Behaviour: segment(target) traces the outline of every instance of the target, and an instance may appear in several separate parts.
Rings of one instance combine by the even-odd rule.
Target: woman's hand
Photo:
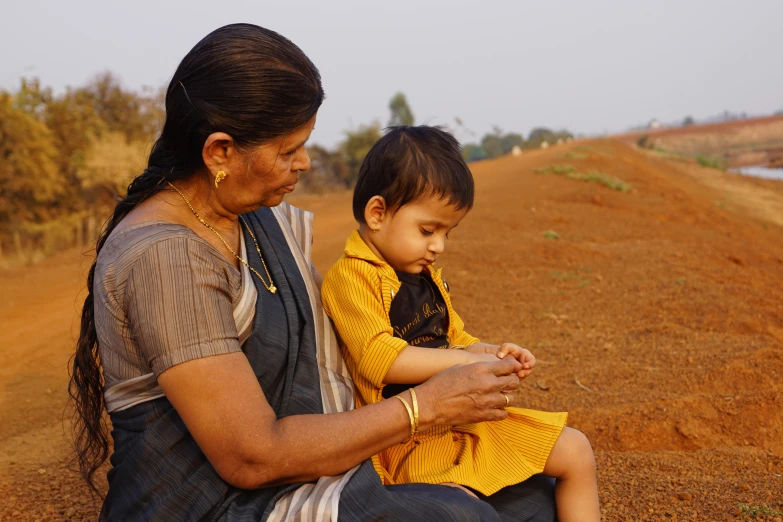
[[[454,367],[439,373],[415,388],[419,402],[420,416],[420,432],[434,425],[456,425],[501,420],[508,416],[504,408],[507,403],[504,392],[511,392],[519,386],[518,372],[522,370],[521,365],[517,360],[510,358]]]
[[[490,355],[502,359],[510,356],[521,363],[522,369],[517,374],[521,380],[529,376],[536,365],[536,358],[530,351],[515,344],[511,343],[504,343],[499,346],[486,343],[477,343],[464,348],[464,351],[474,354],[476,362],[491,360]]]

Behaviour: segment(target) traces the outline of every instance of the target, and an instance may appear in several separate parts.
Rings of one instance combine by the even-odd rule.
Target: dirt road
[[[530,348],[539,358],[539,368],[521,387],[517,400],[529,407],[570,411],[570,424],[588,434],[596,450],[605,520],[734,520],[753,510],[783,510],[783,182],[750,180],[636,150],[616,141],[590,141],[473,164],[477,187],[476,207],[452,235],[442,262],[458,310],[472,333],[490,342],[514,341]],[[97,509],[76,477],[65,470],[69,454],[61,420],[66,399],[66,362],[72,350],[78,300],[88,265],[78,252],[68,252],[35,266],[0,274],[0,390],[0,520],[95,519]],[[318,197],[297,197],[291,201],[316,212],[315,257],[322,271],[336,259],[353,224],[347,192]],[[573,174],[597,170],[633,185],[628,193],[549,172],[554,164]],[[781,514],[760,517],[780,521]]]

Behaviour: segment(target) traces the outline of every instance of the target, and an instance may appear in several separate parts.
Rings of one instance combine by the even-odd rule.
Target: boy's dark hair
[[[439,127],[425,126],[399,126],[388,128],[386,134],[374,144],[364,159],[360,169],[353,197],[353,211],[355,219],[360,223],[365,223],[364,213],[368,200],[377,195],[382,196],[390,210],[394,211],[423,197],[440,197],[459,209],[472,208],[474,197],[474,184],[472,175],[462,156],[459,142],[449,133]]]

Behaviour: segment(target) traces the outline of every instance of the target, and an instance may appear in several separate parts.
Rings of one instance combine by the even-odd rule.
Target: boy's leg
[[[599,522],[601,517],[599,503],[595,460],[592,448],[587,438],[580,432],[574,429],[566,427],[561,433],[554,445],[544,468],[544,473],[557,478],[555,490],[558,511],[561,520],[565,522],[577,521],[582,522]]]

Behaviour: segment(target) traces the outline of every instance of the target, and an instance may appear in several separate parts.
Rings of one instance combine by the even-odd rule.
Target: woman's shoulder
[[[222,271],[223,265],[230,266],[221,254],[189,228],[183,225],[162,221],[148,221],[130,225],[113,231],[107,239],[98,255],[96,269],[102,271],[111,266],[115,274],[129,271],[139,261],[146,258],[153,257],[162,252],[169,254],[200,258],[208,266]]]

